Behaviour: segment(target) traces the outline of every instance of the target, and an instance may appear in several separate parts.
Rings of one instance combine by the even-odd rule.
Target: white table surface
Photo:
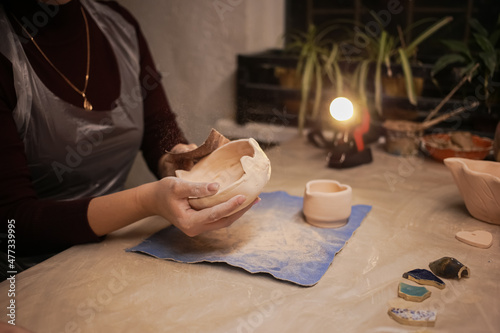
[[[312,287],[303,287],[277,280],[266,274],[254,274],[223,264],[186,264],[160,260],[123,250],[137,244],[156,231],[167,226],[168,222],[158,217],[147,218],[110,235],[101,243],[75,246],[16,276],[16,323],[36,332],[295,332],[416,332],[424,329],[401,325],[386,315],[390,306],[412,307],[439,311],[435,327],[425,329],[430,332],[500,332],[500,227],[479,221],[469,215],[448,169],[442,164],[423,157],[404,158],[387,154],[379,146],[373,146],[374,163],[348,169],[330,169],[326,167],[325,152],[305,143],[303,138],[297,138],[266,151],[272,163],[272,177],[264,191],[285,191],[292,195],[302,196],[306,181],[319,178],[336,179],[353,187],[353,204],[366,204],[374,206],[359,228],[333,262],[318,284]],[[443,291],[429,286],[433,296],[421,303],[408,302],[397,297],[398,282],[410,282],[401,277],[404,272],[417,268],[428,268],[428,263],[444,256],[454,257],[470,268],[472,277],[459,280],[445,280],[447,285]],[[455,239],[456,231],[485,229],[493,234],[494,242],[489,249],[474,248]],[[6,312],[9,284],[5,281],[0,284],[1,308]]]

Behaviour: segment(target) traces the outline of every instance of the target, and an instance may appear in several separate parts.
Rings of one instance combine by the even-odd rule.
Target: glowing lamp
[[[333,100],[330,105],[330,114],[336,122],[336,126],[339,131],[339,135],[334,138],[333,146],[328,155],[328,166],[332,168],[347,168],[370,162],[372,161],[372,156],[370,148],[365,148],[364,144],[363,135],[368,132],[370,123],[369,113],[364,109],[361,114],[356,114],[357,111],[350,100],[344,97],[338,97]]]
[[[346,121],[352,118],[354,114],[354,106],[350,100],[344,97],[338,97],[331,102],[330,107],[330,113],[333,118],[338,121]]]

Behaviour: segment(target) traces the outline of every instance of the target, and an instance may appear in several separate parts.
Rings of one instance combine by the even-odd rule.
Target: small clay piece
[[[218,148],[210,154],[199,161],[190,171],[180,170],[176,170],[176,176],[187,181],[198,182],[217,182],[220,186],[219,190],[216,194],[209,196],[189,199],[190,204],[194,209],[199,210],[217,205],[226,201],[237,195],[241,194],[246,196],[245,202],[229,214],[230,215],[246,207],[254,201],[260,193],[270,178],[271,170],[270,162],[266,155],[255,140],[251,138],[232,141]]]
[[[431,296],[431,292],[426,288],[424,287],[414,286],[401,282],[400,281],[398,288],[398,296],[406,300],[416,302],[421,302]]]
[[[188,160],[197,160],[202,158],[208,155],[214,151],[221,146],[231,141],[225,137],[215,129],[212,129],[210,133],[205,142],[195,149],[190,151],[179,153],[175,153],[167,152],[166,162],[177,163],[181,161]]]
[[[428,285],[436,287],[440,289],[445,289],[445,283],[430,271],[425,269],[415,269],[408,272],[405,272],[402,277],[423,285]]]
[[[437,314],[435,311],[425,310],[415,310],[399,308],[390,308],[388,312],[389,316],[399,323],[401,324],[413,326],[418,326],[433,327],[435,324]]]
[[[463,277],[470,277],[470,273],[469,269],[456,259],[451,257],[443,257],[439,259],[428,264],[432,272],[438,276],[449,279],[454,278],[459,279]]]
[[[467,244],[473,246],[486,249],[492,245],[493,239],[492,235],[490,232],[482,230],[471,231],[473,232],[465,231],[461,231],[457,232],[455,236],[458,240]]]

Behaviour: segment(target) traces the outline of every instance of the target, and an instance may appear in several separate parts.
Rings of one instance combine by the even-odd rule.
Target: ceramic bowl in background
[[[337,228],[346,224],[351,213],[352,189],[351,187],[334,180],[312,180],[306,184],[303,207],[303,212],[307,222],[315,226],[325,228]]]
[[[451,172],[468,211],[474,217],[483,221],[495,224],[500,224],[500,163],[492,161],[480,161],[462,158],[446,158],[444,162]]]
[[[458,147],[451,144],[451,137],[453,132],[449,133],[432,134],[423,136],[422,141],[423,148],[435,159],[442,162],[445,158],[454,157],[459,157],[477,160],[482,160],[486,158],[491,151],[493,146],[493,141],[488,138],[481,137],[474,135],[470,135],[470,147],[464,148]]]

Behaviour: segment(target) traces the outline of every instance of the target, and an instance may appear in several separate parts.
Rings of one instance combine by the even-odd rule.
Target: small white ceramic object
[[[463,158],[454,158],[444,158],[444,163],[450,170],[465,203],[467,209],[472,216],[483,221],[495,224],[500,224],[500,163],[491,161],[474,160]]]
[[[456,233],[455,237],[460,241],[475,247],[483,248],[487,248],[491,247],[493,240],[492,234],[490,232],[482,230],[477,230],[475,231],[460,231]]]
[[[334,180],[311,180],[306,185],[303,206],[303,212],[307,222],[315,226],[325,228],[337,228],[346,224],[351,213],[352,188],[348,185],[342,184]]]
[[[246,201],[235,210],[228,215],[235,213],[252,203],[260,193],[270,178],[271,170],[270,161],[257,142],[253,138],[231,141],[218,148],[210,154],[199,161],[190,171],[180,170],[176,170],[176,176],[187,181],[198,182],[217,182],[220,186],[219,191],[215,194],[207,197],[193,198],[189,199],[190,204],[194,209],[199,210],[222,203],[237,195],[242,194],[246,196]]]

